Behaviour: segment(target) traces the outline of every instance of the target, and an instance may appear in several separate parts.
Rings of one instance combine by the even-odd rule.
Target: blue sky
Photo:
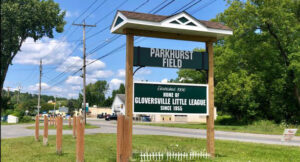
[[[119,10],[126,10],[131,11],[143,4],[136,12],[142,12],[147,13],[163,2],[158,0],[97,0],[55,0],[60,6],[67,13],[65,19],[67,23],[63,33],[55,33],[54,39],[44,38],[40,41],[34,42],[29,37],[22,46],[20,51],[13,61],[13,65],[10,66],[7,75],[4,86],[5,88],[10,87],[11,90],[15,90],[18,86],[22,87],[21,92],[38,93],[39,65],[39,59],[43,58],[43,63],[42,94],[53,95],[70,98],[77,98],[82,87],[81,70],[74,75],[73,74],[78,70],[82,64],[82,46],[81,42],[82,38],[82,28],[77,26],[72,26],[72,22],[76,19],[75,23],[82,23],[84,17],[87,24],[93,24],[97,23],[96,27],[87,29],[86,37],[93,36],[87,40],[86,45],[88,57],[86,62],[90,62],[116,48],[125,42],[125,35],[113,41],[110,39],[116,34],[111,34],[108,28],[100,33],[98,32],[111,24],[115,15],[117,6]],[[110,56],[103,59],[99,60],[87,67],[87,82],[92,83],[98,80],[105,80],[110,84],[110,89],[106,95],[110,95],[112,89],[117,89],[120,83],[124,83],[125,70],[125,48],[122,48]],[[184,6],[189,3],[199,2],[186,11],[196,18],[202,20],[209,20],[216,17],[217,14],[222,12],[227,8],[225,0],[204,0],[200,1],[194,0],[167,0],[161,5],[170,4],[155,14],[166,15],[170,15]],[[143,38],[135,42],[135,46],[152,47],[173,49],[190,50],[195,48],[204,47],[204,44],[199,42],[179,41],[174,40],[147,38]],[[138,71],[134,78],[136,80],[146,80],[154,82],[160,82],[163,80],[176,79],[178,69],[160,68],[153,68],[147,67]],[[109,42],[108,45],[91,54],[92,49],[105,42]],[[85,10],[90,6],[89,10]]]

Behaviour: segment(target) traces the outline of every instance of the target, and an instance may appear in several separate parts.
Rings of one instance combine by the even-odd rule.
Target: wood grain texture
[[[171,33],[155,31],[151,31],[135,29],[126,28],[125,30],[124,28],[124,33],[127,35],[143,36],[146,37],[163,38],[168,39],[183,40],[190,41],[207,42],[216,42],[217,40],[216,38],[212,37],[197,36],[189,35],[184,35],[177,33]]]
[[[213,51],[213,42],[207,42],[206,44],[209,56],[209,62],[208,81],[208,87],[209,93],[208,91],[209,105],[209,116],[207,116],[207,150],[209,154],[213,157],[215,156],[214,137],[215,136],[214,133],[214,70]]]
[[[36,115],[35,120],[35,140],[38,141],[39,141],[39,117],[40,116]]]

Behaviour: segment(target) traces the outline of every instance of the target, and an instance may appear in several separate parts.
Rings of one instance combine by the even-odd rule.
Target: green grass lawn
[[[37,161],[50,162],[74,162],[75,160],[76,143],[74,138],[70,135],[65,135],[63,138],[63,154],[60,156],[56,155],[55,142],[55,136],[49,136],[49,146],[43,146],[42,142],[35,142],[33,137],[27,137],[7,139],[1,139],[1,161],[10,162],[19,162],[28,161],[33,162]],[[300,161],[300,148],[298,147],[284,146],[248,143],[228,141],[216,140],[215,144],[216,148],[216,157],[214,160],[210,159],[201,159],[201,161],[221,161],[258,162],[281,161],[293,162]],[[206,140],[202,139],[164,136],[144,135],[135,135],[133,138],[133,152],[161,152],[174,151],[179,152],[202,151],[206,146]],[[116,158],[116,134],[97,134],[95,135],[85,135],[85,162],[115,162]],[[138,157],[136,153],[135,155],[136,159]]]
[[[10,125],[23,124],[31,124],[36,122],[34,121],[25,122],[13,123],[9,123],[1,121],[1,125]]]
[[[248,133],[267,134],[282,135],[284,130],[285,129],[281,126],[268,121],[260,121],[254,123],[250,125],[223,125],[216,123],[215,126],[215,130],[226,131],[239,132]],[[173,127],[183,128],[202,129],[206,129],[206,124],[202,123],[134,123],[137,125],[149,125],[154,126]],[[298,128],[298,130],[296,134],[296,136],[300,136],[300,126],[293,126],[290,128]]]
[[[91,125],[87,123],[85,126],[85,129],[89,129],[100,128],[99,126]],[[72,130],[72,125],[70,128],[69,125],[63,125],[63,130]],[[55,129],[57,128],[53,125],[50,126],[49,124],[48,129]],[[35,126],[27,126],[29,127],[25,127],[28,129],[35,129]],[[44,126],[40,126],[39,129],[44,129]]]

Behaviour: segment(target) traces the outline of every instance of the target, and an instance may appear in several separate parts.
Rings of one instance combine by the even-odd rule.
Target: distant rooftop
[[[125,94],[116,94],[116,96],[118,96],[124,104],[125,102]]]

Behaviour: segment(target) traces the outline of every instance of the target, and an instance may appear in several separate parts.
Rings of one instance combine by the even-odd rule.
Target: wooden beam
[[[36,115],[35,122],[35,140],[38,141],[39,141],[39,117],[40,116]]]
[[[214,137],[214,97],[214,71],[213,52],[213,42],[206,42],[209,58],[209,62],[208,81],[208,86],[209,90],[208,94],[209,102],[209,116],[207,116],[207,150],[209,154],[213,157],[215,156]]]
[[[149,31],[145,30],[135,29],[126,28],[125,30],[124,28],[124,32],[127,36],[128,34],[138,36],[150,37],[159,38],[171,39],[182,40],[190,41],[207,42],[216,42],[217,40],[216,38],[212,37],[197,36],[193,35],[184,35],[177,33],[171,33],[155,31]]]
[[[48,117],[46,116],[44,116],[44,128],[43,141],[43,145],[47,146],[48,144]]]
[[[132,104],[133,98],[133,59],[134,39],[134,35],[132,34],[127,34],[126,37],[126,69],[125,90],[125,96],[126,102],[125,100],[126,110],[126,115],[129,119],[129,126],[124,126],[124,129],[127,129],[128,127],[128,130],[124,130],[124,135],[124,136],[128,138],[128,144],[126,150],[130,156],[132,153],[132,116],[133,118],[132,110],[133,106],[132,108],[133,102]]]

